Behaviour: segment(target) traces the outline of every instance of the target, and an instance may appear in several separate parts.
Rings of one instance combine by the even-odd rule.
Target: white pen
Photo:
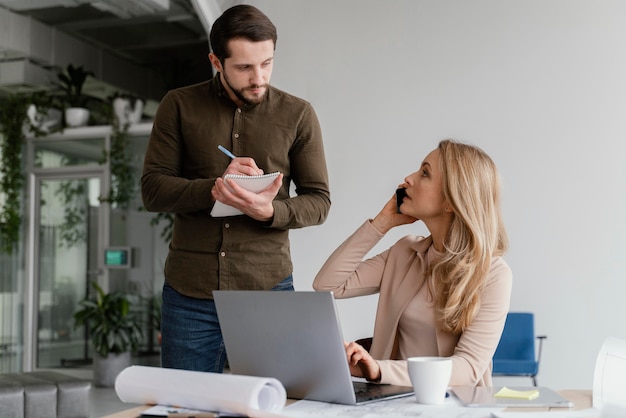
[[[226,155],[232,159],[235,159],[236,157],[234,154],[227,149],[221,145],[218,145],[218,149],[224,153]]]

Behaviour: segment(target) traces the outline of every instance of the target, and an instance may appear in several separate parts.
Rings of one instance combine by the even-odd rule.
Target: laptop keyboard
[[[412,387],[379,384],[357,381],[353,381],[357,403],[395,397],[403,396],[407,396],[413,393]]]

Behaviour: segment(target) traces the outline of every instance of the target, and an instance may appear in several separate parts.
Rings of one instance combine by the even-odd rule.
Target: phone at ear
[[[397,213],[401,213],[400,208],[400,207],[403,202],[403,198],[406,197],[406,189],[404,188],[398,188],[396,191],[396,197],[397,209]]]

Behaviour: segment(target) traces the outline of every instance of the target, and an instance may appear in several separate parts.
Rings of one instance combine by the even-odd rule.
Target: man
[[[214,372],[222,372],[225,360],[224,347],[212,294],[213,290],[259,289],[264,290],[293,290],[292,266],[288,235],[289,229],[324,223],[330,207],[328,177],[319,122],[311,104],[270,86],[277,35],[275,25],[261,12],[251,5],[238,5],[227,10],[215,22],[210,32],[211,51],[209,58],[217,73],[213,80],[167,92],[159,106],[145,157],[142,179],[142,198],[147,211],[175,213],[173,233],[165,266],[161,328],[162,328],[162,367]],[[257,194],[247,191],[222,177],[227,173],[253,175],[276,172],[282,173],[267,189]],[[216,200],[240,210],[243,216],[211,217],[210,212]],[[238,157],[230,158],[218,150],[219,144]],[[296,196],[290,197],[290,182],[295,184]]]

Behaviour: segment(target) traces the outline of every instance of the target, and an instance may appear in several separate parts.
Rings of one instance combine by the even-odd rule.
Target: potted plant
[[[87,107],[89,97],[83,94],[83,86],[89,76],[94,76],[93,71],[85,70],[83,66],[79,66],[75,67],[70,63],[64,72],[59,72],[57,75],[59,82],[55,84],[65,93],[63,99],[67,106],[65,110],[65,122],[67,126],[73,127],[86,125],[89,118],[89,110]]]
[[[140,325],[141,321],[131,309],[130,299],[125,294],[116,291],[107,293],[96,283],[92,282],[95,294],[79,302],[79,308],[74,314],[75,327],[86,325],[94,352],[93,356],[94,362],[94,386],[109,387],[114,386],[116,376],[123,370],[131,364],[131,352],[137,349],[141,339],[142,333]]]
[[[113,115],[117,120],[121,128],[122,127],[126,127],[133,124],[139,123],[143,114],[144,100],[130,93],[116,92],[109,97],[113,111]]]
[[[43,91],[38,91],[30,95],[31,102],[28,107],[26,113],[28,117],[29,130],[37,136],[42,136],[62,130],[63,103],[60,103],[59,98],[53,95],[50,95]]]

